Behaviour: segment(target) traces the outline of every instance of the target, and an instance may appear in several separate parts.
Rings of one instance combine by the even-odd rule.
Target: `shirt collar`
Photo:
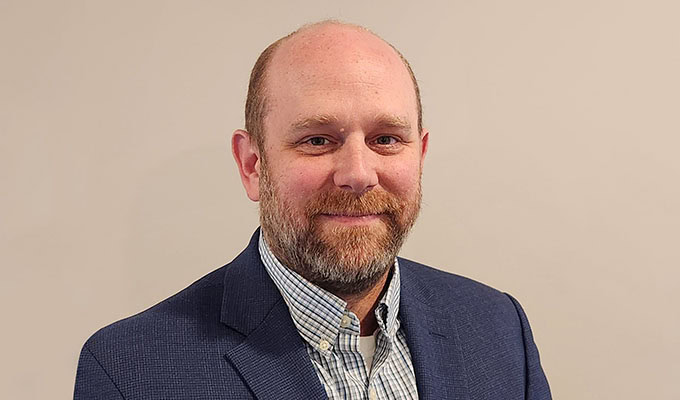
[[[295,272],[284,266],[271,251],[266,243],[261,233],[258,246],[261,259],[269,275],[279,290],[287,305],[294,323],[302,338],[311,346],[325,356],[329,356],[338,335],[341,331],[358,336],[360,332],[359,321],[355,314],[346,309],[346,302],[333,294],[313,284]],[[388,287],[375,310],[376,318],[379,328],[390,341],[394,341],[400,324],[397,316],[399,311],[400,289],[400,278],[398,261],[395,259],[394,265]],[[343,316],[350,317],[351,323],[346,327],[342,327]]]

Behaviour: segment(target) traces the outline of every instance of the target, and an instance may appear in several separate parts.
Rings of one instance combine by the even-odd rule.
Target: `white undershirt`
[[[379,329],[376,329],[372,336],[359,336],[359,350],[365,360],[367,373],[370,377],[371,368],[376,347],[376,340]]]

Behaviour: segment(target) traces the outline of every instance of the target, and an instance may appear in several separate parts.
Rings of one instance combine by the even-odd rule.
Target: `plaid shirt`
[[[311,360],[330,400],[337,399],[418,399],[417,388],[410,353],[398,318],[400,294],[399,266],[396,259],[388,288],[375,310],[379,330],[376,337],[376,347],[370,372],[359,349],[360,323],[355,314],[346,309],[346,302],[334,295],[312,284],[280,263],[260,235],[259,252],[268,273],[278,288],[288,306],[293,321],[305,343]]]

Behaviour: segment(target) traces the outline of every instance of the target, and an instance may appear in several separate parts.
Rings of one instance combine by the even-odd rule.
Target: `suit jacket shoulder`
[[[469,278],[444,271],[406,259],[400,259],[402,274],[405,278],[403,289],[406,294],[440,311],[459,318],[464,317],[471,322],[475,321],[499,325],[514,330],[520,327],[517,311],[514,304],[509,295],[487,285]]]
[[[223,280],[226,267],[222,267],[199,280],[177,294],[140,313],[102,328],[88,339],[81,352],[77,375],[74,398],[135,399],[212,398],[211,391],[222,389],[233,393],[235,397],[250,398],[248,390],[233,373],[224,370],[230,368],[223,356],[229,347],[238,344],[243,336],[219,322],[223,291]],[[98,393],[104,387],[106,394]]]
[[[429,379],[426,375],[419,376],[418,370],[427,369],[426,364],[438,364],[442,375],[449,373],[456,378],[442,385],[441,381],[431,383],[438,391],[447,390],[444,398],[525,399],[551,399],[549,387],[541,366],[539,356],[527,318],[519,303],[509,295],[477,281],[405,259],[400,259],[402,278],[402,299],[400,315],[404,323],[416,370],[417,380],[427,386]],[[428,347],[423,347],[420,343],[427,343]]]

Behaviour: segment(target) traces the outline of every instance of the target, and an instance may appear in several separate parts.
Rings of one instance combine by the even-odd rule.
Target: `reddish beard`
[[[260,220],[265,240],[276,257],[286,266],[314,284],[338,295],[360,294],[372,288],[391,268],[397,255],[417,217],[420,208],[421,194],[419,183],[416,193],[408,198],[400,198],[381,189],[374,189],[359,195],[337,188],[322,191],[309,199],[301,210],[293,207],[277,194],[276,183],[271,181],[266,163],[262,163],[260,179]],[[346,225],[333,222],[323,217],[329,215],[344,215],[348,216],[367,215],[378,216],[377,220],[358,225]]]

